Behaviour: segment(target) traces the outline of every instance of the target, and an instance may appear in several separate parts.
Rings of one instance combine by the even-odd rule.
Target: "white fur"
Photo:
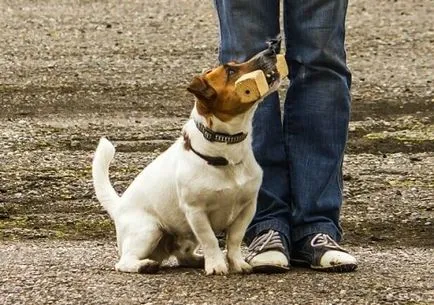
[[[114,147],[107,139],[101,138],[93,162],[93,177],[97,198],[107,211],[115,223],[120,260],[116,265],[117,270],[125,272],[155,272],[162,261],[172,255],[176,256],[180,264],[186,266],[201,266],[204,262],[206,274],[228,274],[228,268],[214,232],[226,231],[227,237],[227,257],[230,269],[234,272],[249,272],[252,268],[243,259],[240,246],[247,227],[255,213],[257,196],[262,179],[262,171],[255,159],[251,148],[252,118],[256,107],[252,107],[249,111],[234,118],[228,122],[223,122],[212,116],[213,129],[219,132],[235,134],[241,131],[248,133],[248,137],[240,143],[230,144],[210,142],[205,139],[195,125],[194,120],[205,123],[204,118],[193,109],[190,120],[184,125],[183,130],[188,136],[194,149],[204,155],[225,157],[230,163],[226,166],[215,166],[211,165],[191,151],[184,148],[184,141],[182,136],[167,150],[159,156],[140,173],[120,198],[110,184],[108,169],[114,154]],[[199,245],[203,248],[204,258],[196,254],[195,250]]]

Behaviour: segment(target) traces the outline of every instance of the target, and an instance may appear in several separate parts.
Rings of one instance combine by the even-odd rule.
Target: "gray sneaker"
[[[252,266],[253,272],[258,273],[282,273],[289,270],[288,260],[285,254],[285,249],[279,232],[273,230],[269,230],[262,233],[255,237],[248,248],[248,254],[245,261]]]
[[[309,236],[296,244],[291,255],[291,265],[309,267],[316,270],[335,272],[349,272],[354,271],[357,267],[357,260],[351,255],[327,234],[321,233],[317,233]]]

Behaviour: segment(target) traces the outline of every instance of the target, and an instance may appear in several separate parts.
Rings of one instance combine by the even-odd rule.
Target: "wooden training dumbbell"
[[[254,101],[258,100],[264,96],[269,91],[269,87],[267,83],[266,78],[262,70],[256,70],[246,74],[239,78],[235,83],[235,89],[238,94],[241,98],[241,103],[250,103]],[[277,60],[276,67],[281,79],[282,79],[288,75],[288,67],[285,58],[283,54],[277,54]]]

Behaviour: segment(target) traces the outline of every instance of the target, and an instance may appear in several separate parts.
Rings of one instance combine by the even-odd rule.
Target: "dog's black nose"
[[[267,48],[261,52],[255,55],[250,61],[250,62],[254,63],[255,67],[262,70],[266,72],[272,71],[275,67],[277,60],[276,55],[280,53],[281,40],[280,35],[274,39],[267,41]]]
[[[267,48],[267,49],[263,51],[262,56],[264,57],[271,58],[275,57],[277,53],[276,53],[274,48],[270,48],[271,47]]]
[[[273,60],[276,56],[276,55],[280,53],[281,43],[281,38],[279,37],[276,38],[268,41],[267,42],[268,47],[262,52],[261,53],[262,57],[265,57],[265,60],[271,59]]]
[[[271,40],[267,42],[268,46],[268,51],[273,54],[275,55],[280,53],[281,43],[281,37],[279,36],[274,39],[271,39]]]

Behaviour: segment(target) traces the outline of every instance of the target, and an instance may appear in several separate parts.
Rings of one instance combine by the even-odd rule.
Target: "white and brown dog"
[[[181,266],[204,267],[206,274],[227,274],[229,270],[236,273],[244,273],[252,271],[250,265],[244,261],[241,251],[241,245],[245,232],[255,213],[257,196],[262,179],[262,171],[255,159],[251,148],[252,119],[259,100],[248,103],[242,102],[235,90],[235,83],[242,75],[257,70],[263,70],[271,92],[277,89],[280,83],[280,77],[276,67],[276,54],[271,47],[243,63],[230,63],[216,67],[194,78],[188,89],[197,98],[189,120],[183,127],[183,135],[166,151],[159,156],[140,173],[120,198],[109,181],[109,164],[114,157],[115,147],[105,138],[101,139],[93,160],[93,180],[97,198],[108,212],[115,223],[120,260],[116,265],[116,270],[126,272],[155,273],[164,259],[174,255]],[[227,234],[227,256],[229,268],[214,233],[223,231]],[[203,251],[203,257],[195,253],[199,245]]]

